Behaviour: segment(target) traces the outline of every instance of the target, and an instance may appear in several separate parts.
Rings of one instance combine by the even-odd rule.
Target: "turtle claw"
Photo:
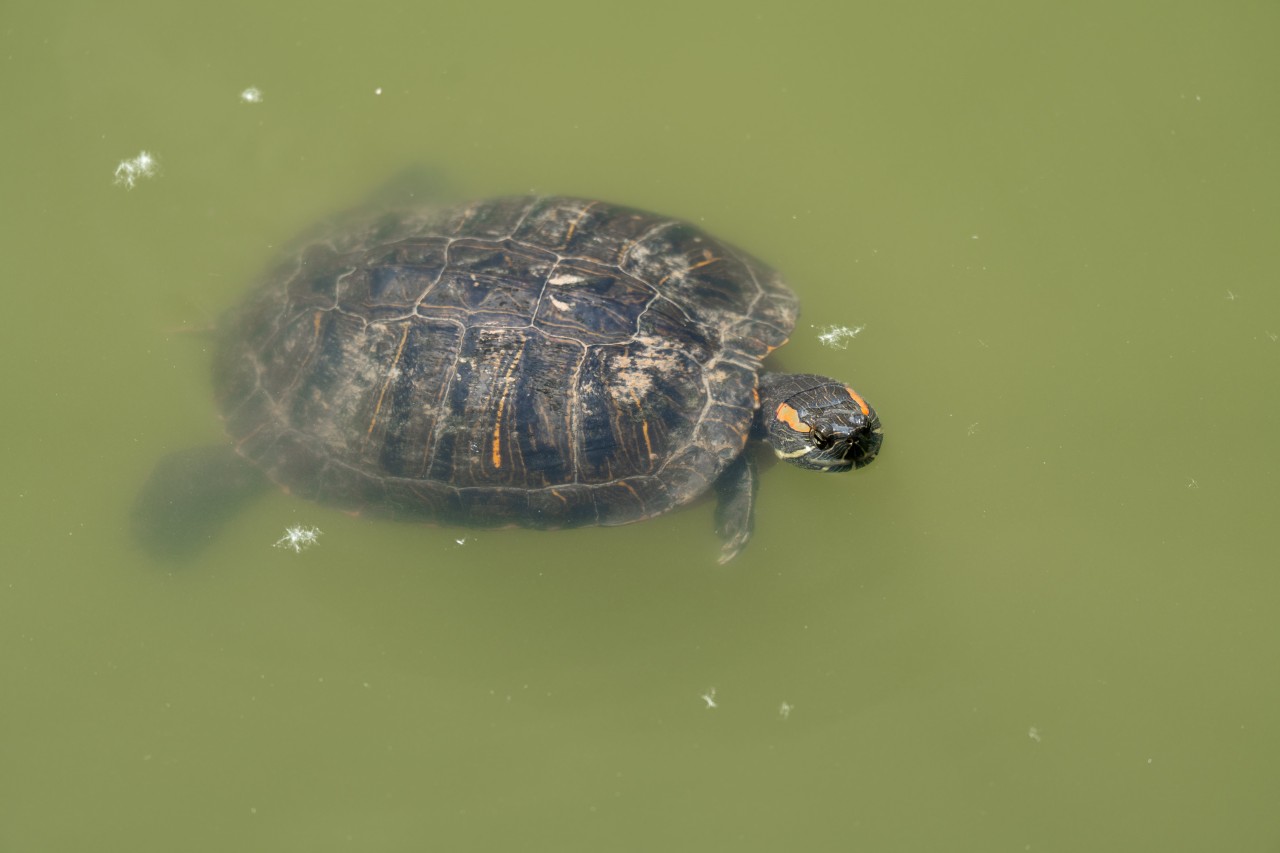
[[[746,543],[748,536],[743,535],[735,538],[733,541],[728,541],[723,543],[720,554],[717,560],[719,565],[725,565],[735,557]]]

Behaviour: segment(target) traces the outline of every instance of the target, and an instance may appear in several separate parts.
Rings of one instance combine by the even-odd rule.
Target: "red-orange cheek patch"
[[[811,428],[808,424],[799,420],[799,416],[797,410],[784,402],[778,406],[776,413],[776,419],[782,422],[795,431],[805,433],[809,432]]]
[[[851,398],[859,407],[863,416],[869,416],[870,412],[869,406],[866,403],[853,389],[846,386],[846,391]]]

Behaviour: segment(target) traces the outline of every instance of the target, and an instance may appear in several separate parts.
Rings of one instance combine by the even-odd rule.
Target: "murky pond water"
[[[1274,617],[1280,291],[1276,286],[1278,9],[1145,3],[1014,10],[996,3],[904,8],[720,4],[619,7],[569,2],[480,7],[173,7],[139,3],[11,8],[0,23],[6,120],[0,264],[6,289],[0,619],[0,849],[402,850],[1134,850],[1278,850],[1277,622]],[[129,503],[163,453],[221,439],[208,379],[209,329],[295,233],[423,163],[471,196],[534,190],[604,198],[691,219],[785,271],[804,307],[782,365],[849,378],[880,410],[888,438],[880,461],[846,478],[776,467],[763,475],[755,540],[734,563],[718,568],[709,504],[629,527],[550,533],[430,528],[357,519],[277,493],[249,505],[203,555],[179,571],[146,559],[129,538]],[[158,169],[129,188],[112,183],[119,163],[147,151]],[[317,545],[298,554],[271,546],[293,525],[323,530]]]

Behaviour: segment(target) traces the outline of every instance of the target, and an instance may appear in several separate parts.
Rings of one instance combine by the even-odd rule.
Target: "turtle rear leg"
[[[193,557],[211,541],[214,535],[250,497],[263,490],[267,480],[258,469],[226,445],[185,449],[168,455],[159,461],[135,500],[131,519],[134,538],[144,550],[154,557],[172,561]]]
[[[715,484],[718,500],[715,517],[717,532],[723,543],[718,563],[724,564],[736,556],[751,536],[753,525],[753,509],[757,479],[755,465],[748,452],[744,452],[725,470]]]

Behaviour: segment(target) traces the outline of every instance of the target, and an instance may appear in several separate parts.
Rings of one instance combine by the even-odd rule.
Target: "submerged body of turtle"
[[[215,389],[235,451],[293,494],[354,511],[482,526],[516,525],[545,528],[630,522],[658,515],[720,484],[724,535],[735,553],[748,536],[753,475],[742,450],[753,433],[769,437],[779,457],[819,470],[847,470],[870,462],[881,444],[879,420],[857,393],[825,377],[771,377],[802,380],[813,401],[762,402],[762,359],[785,341],[795,325],[798,301],[776,272],[685,222],[600,202],[556,197],[519,197],[352,219],[305,240],[225,323],[215,363]]]

